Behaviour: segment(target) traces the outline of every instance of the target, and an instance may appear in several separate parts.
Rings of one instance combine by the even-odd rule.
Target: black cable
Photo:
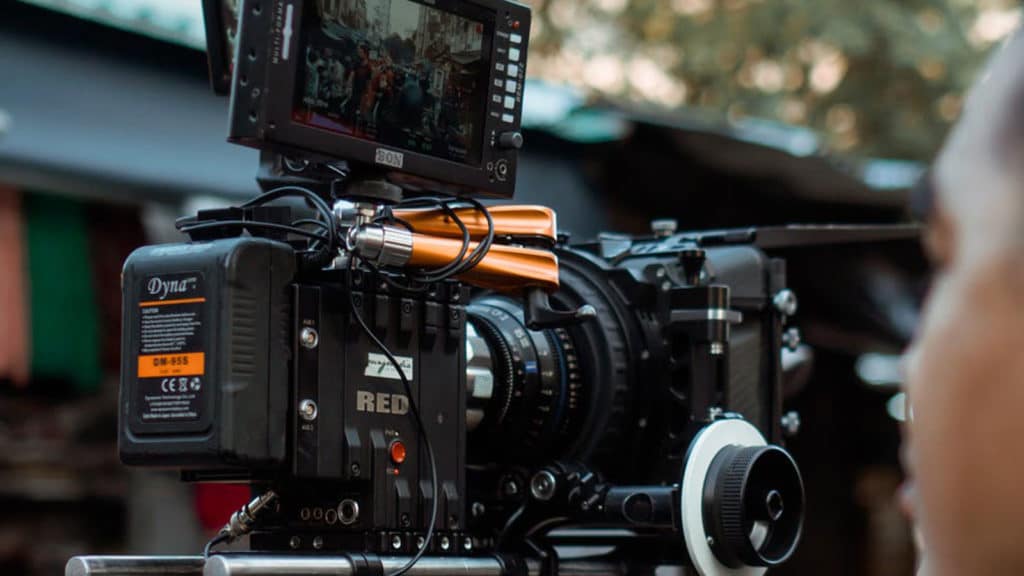
[[[423,283],[433,283],[443,281],[457,275],[471,243],[471,235],[468,229],[462,221],[448,205],[442,205],[442,211],[446,213],[456,224],[459,228],[462,234],[462,244],[458,253],[449,263],[438,268],[423,272],[416,275],[417,280]]]
[[[301,257],[301,266],[317,270],[329,262],[336,254],[340,246],[339,234],[333,212],[325,200],[312,190],[299,186],[290,185],[275,188],[240,205],[240,210],[263,205],[285,197],[298,197],[304,199],[318,212],[320,219],[307,218],[298,220],[289,225],[279,223],[248,220],[181,221],[176,225],[180,231],[187,233],[203,230],[214,230],[220,228],[236,228],[247,229],[251,232],[256,229],[277,231],[304,237],[311,240],[305,249],[296,251]],[[306,225],[316,225],[320,230],[313,231],[299,227]]]
[[[219,544],[227,541],[230,537],[230,535],[226,533],[221,533],[216,536],[207,542],[204,548],[203,555],[204,558],[209,558],[213,547]]]
[[[187,233],[192,231],[212,229],[228,227],[257,228],[285,232],[321,241],[327,241],[327,238],[323,235],[296,227],[283,224],[245,220],[218,220],[220,221],[202,222],[184,225],[179,228],[180,231]]]
[[[291,225],[295,227],[307,225],[314,225],[325,231],[331,225],[320,220],[306,218],[308,219],[300,219],[292,222]],[[309,244],[307,249],[296,251],[300,254],[314,254],[322,251],[320,240],[315,240]]]
[[[314,225],[318,226],[322,229],[326,230],[328,228],[329,224],[317,219],[305,218],[307,219],[301,219],[291,222],[291,226],[297,227],[304,225]]]
[[[337,234],[333,212],[325,200],[312,190],[300,186],[288,185],[273,189],[239,206],[245,208],[262,205],[286,197],[301,197],[310,202],[319,212],[323,216],[327,226],[326,230],[328,235],[326,249],[332,252],[338,248],[340,244]]]
[[[429,284],[441,282],[466,273],[481,262],[493,244],[494,236],[494,226],[493,219],[486,207],[478,201],[470,198],[432,197],[422,197],[401,202],[397,206],[409,208],[440,209],[462,232],[462,245],[457,255],[449,263],[437,268],[415,271],[406,271],[403,275],[416,284],[398,282],[386,275],[381,276],[385,283],[397,289],[414,292],[421,292],[426,290]],[[459,204],[468,205],[484,215],[487,222],[487,232],[483,239],[470,252],[471,235],[466,225],[452,207]],[[381,221],[395,223],[413,231],[411,224],[394,216],[391,209],[374,221]],[[372,263],[366,262],[376,272],[380,272]]]
[[[431,543],[435,530],[439,506],[438,502],[440,494],[438,483],[435,454],[420,413],[409,381],[402,367],[391,351],[387,347],[377,336],[358,312],[352,287],[352,276],[355,272],[354,258],[350,263],[346,282],[350,305],[352,314],[363,331],[388,359],[395,369],[402,383],[405,392],[409,399],[409,407],[427,454],[431,476],[431,513],[423,544],[403,566],[386,576],[402,576],[412,568],[423,556]]]

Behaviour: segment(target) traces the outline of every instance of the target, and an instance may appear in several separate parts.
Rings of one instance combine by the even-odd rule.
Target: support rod
[[[239,553],[216,554],[205,561],[201,556],[79,556],[71,558],[66,567],[65,576],[153,576],[157,575],[192,576],[362,576],[368,572],[357,567],[351,558],[344,556],[318,555],[295,555]],[[407,576],[541,576],[541,563],[533,559],[525,561],[525,570],[509,570],[497,557],[424,557],[407,572]],[[573,560],[559,562],[556,576],[623,576],[626,572],[625,567],[617,562],[597,560]],[[392,572],[407,563],[408,557],[380,557],[379,561],[384,573]]]

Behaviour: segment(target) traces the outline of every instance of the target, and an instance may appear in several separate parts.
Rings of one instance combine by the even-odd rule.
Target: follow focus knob
[[[790,557],[798,544],[802,530],[804,499],[803,483],[798,468],[789,453],[776,445],[746,447],[734,445],[725,448],[718,454],[710,467],[705,481],[703,503],[704,520],[712,550],[717,558],[727,567],[756,566],[765,567],[778,565]]]

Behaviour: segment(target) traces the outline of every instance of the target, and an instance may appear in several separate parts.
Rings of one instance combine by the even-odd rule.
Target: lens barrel
[[[492,446],[496,442],[504,454],[511,455],[521,462],[536,460],[556,454],[561,444],[559,440],[571,431],[578,416],[583,390],[583,380],[572,339],[563,328],[529,331],[524,324],[521,304],[502,296],[490,295],[473,301],[467,309],[468,330],[467,343],[467,422],[471,430],[482,430],[473,437],[485,439]]]

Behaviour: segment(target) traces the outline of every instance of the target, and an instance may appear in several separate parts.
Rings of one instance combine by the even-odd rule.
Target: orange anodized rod
[[[556,213],[548,207],[535,205],[500,205],[487,207],[494,223],[495,236],[528,237],[542,239],[553,244],[557,237]],[[462,232],[451,218],[438,209],[402,209],[394,211],[394,215],[409,224],[416,233],[449,238],[462,238]],[[478,211],[471,207],[455,209],[454,212],[467,228],[473,240],[483,239],[488,229],[486,218]]]
[[[512,246],[493,244],[486,255],[474,268],[457,277],[462,281],[482,288],[509,293],[518,293],[527,288],[541,288],[549,292],[557,290],[559,286],[558,259],[551,251]],[[415,233],[413,237],[411,256],[405,265],[428,268],[438,267],[449,263],[457,256],[462,246],[462,241]],[[465,257],[476,247],[477,242],[471,242]]]

